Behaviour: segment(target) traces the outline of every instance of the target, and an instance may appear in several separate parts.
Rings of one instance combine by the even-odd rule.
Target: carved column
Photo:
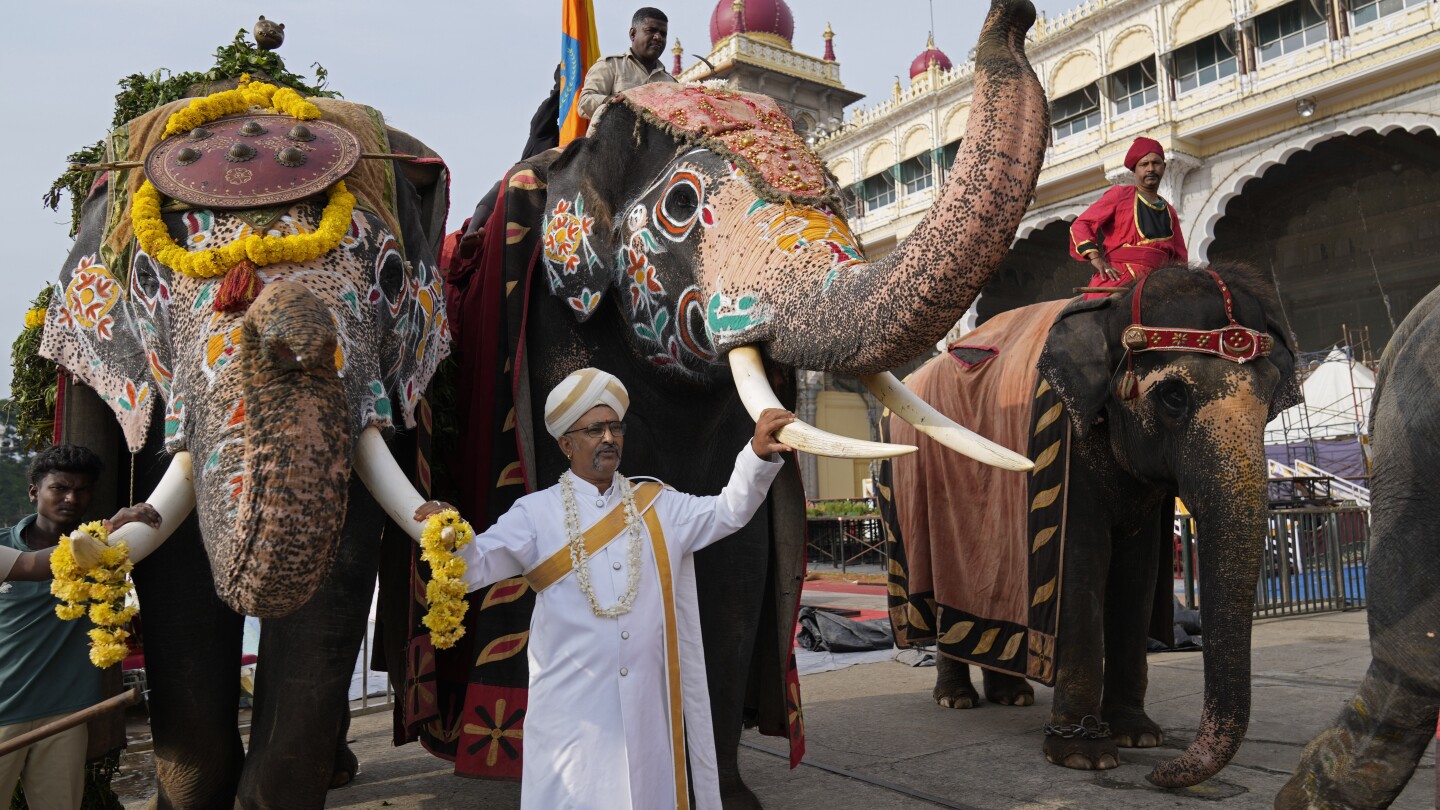
[[[1183,185],[1185,180],[1192,171],[1200,166],[1202,162],[1197,158],[1181,151],[1169,151],[1166,157],[1166,171],[1160,186],[1160,192],[1163,197],[1178,206],[1181,200]]]

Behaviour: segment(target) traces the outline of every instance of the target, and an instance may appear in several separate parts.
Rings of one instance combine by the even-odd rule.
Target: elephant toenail
[[[1092,762],[1082,754],[1075,753],[1066,757],[1062,764],[1065,767],[1078,770],[1092,770],[1094,766]]]
[[[939,705],[946,708],[953,708],[954,704],[953,699],[946,697],[938,699]]]
[[[1097,768],[1103,770],[1118,767],[1118,760],[1116,757],[1107,754],[1100,757],[1097,763]]]

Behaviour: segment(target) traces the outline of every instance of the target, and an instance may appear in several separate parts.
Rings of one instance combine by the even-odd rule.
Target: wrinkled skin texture
[[[775,367],[771,377],[783,402],[793,402],[791,366],[862,375],[906,363],[942,336],[969,305],[1003,256],[1034,187],[1048,133],[1048,106],[1023,51],[1024,34],[1035,19],[1030,2],[993,2],[978,50],[975,111],[954,171],[932,212],[909,239],[881,263],[867,262],[842,216],[828,209],[765,203],[726,159],[704,149],[682,146],[622,105],[611,105],[588,138],[573,143],[549,169],[546,228],[584,223],[585,243],[572,252],[551,250],[535,272],[544,273],[549,295],[532,294],[527,332],[533,424],[541,424],[543,394],[578,367],[597,366],[624,379],[632,397],[622,472],[657,476],[683,492],[717,493],[754,425],[734,392],[724,353],[743,344],[760,344]],[[798,597],[804,513],[798,477],[792,469],[779,477],[768,502],[745,529],[697,554],[698,589],[722,792],[727,809],[760,806],[741,779],[736,759],[741,728],[756,702],[778,697],[747,695],[752,654],[758,644],[770,644],[783,662],[792,642],[774,631],[784,616],[762,615],[763,596],[772,588],[792,615]],[[535,442],[538,485],[549,485],[568,465],[554,443]],[[755,683],[777,683],[782,672],[760,672]],[[771,564],[771,533],[775,533],[779,563]]]
[[[1384,352],[1372,413],[1371,535],[1367,579],[1368,614],[1372,659],[1362,684],[1332,724],[1307,746],[1294,775],[1275,799],[1275,808],[1386,808],[1401,793],[1435,734],[1440,697],[1440,566],[1433,529],[1434,506],[1440,499],[1440,485],[1432,471],[1433,450],[1440,445],[1440,394],[1435,383],[1440,374],[1440,293],[1432,291],[1406,318]]]
[[[143,407],[155,409],[137,459],[136,498],[151,490],[168,462],[164,450],[190,450],[196,475],[197,511],[163,547],[136,566],[134,576],[141,601],[160,808],[305,808],[322,806],[327,788],[351,779],[358,765],[344,744],[350,675],[365,631],[386,517],[350,471],[352,443],[366,425],[391,426],[417,361],[438,349],[432,329],[444,321],[418,322],[419,294],[439,289],[431,244],[422,227],[415,189],[399,177],[399,218],[412,251],[404,254],[379,218],[357,208],[345,242],[308,266],[279,264],[260,269],[265,288],[245,312],[215,313],[209,303],[219,282],[196,281],[160,266],[137,249],[125,296],[109,309],[114,337],[97,342],[94,331],[73,330],[70,346],[98,353],[103,372],[117,379],[148,380]],[[249,751],[241,743],[235,711],[244,614],[263,617]],[[226,212],[166,213],[173,239],[220,243],[249,227]],[[86,204],[82,225],[61,285],[97,253],[108,205],[108,186],[100,185]],[[304,228],[319,220],[320,204],[297,202],[274,228]],[[398,386],[377,382],[403,369]],[[398,324],[401,316],[421,325],[409,332]]]
[[[1050,724],[1077,725],[1088,716],[1110,723],[1111,736],[1100,740],[1046,736],[1042,749],[1051,763],[1082,770],[1116,768],[1119,747],[1155,747],[1165,741],[1161,728],[1145,713],[1146,648],[1158,571],[1170,558],[1169,502],[1178,494],[1198,519],[1202,616],[1206,631],[1204,712],[1197,738],[1181,757],[1160,764],[1148,778],[1161,786],[1178,787],[1202,782],[1226,764],[1242,740],[1248,720],[1250,611],[1265,527],[1266,487],[1263,427],[1270,416],[1295,400],[1293,356],[1279,328],[1267,322],[1255,285],[1231,270],[1220,269],[1235,296],[1236,318],[1245,326],[1270,333],[1277,345],[1269,357],[1242,365],[1204,354],[1160,352],[1136,354],[1139,396],[1123,401],[1114,391],[1124,353],[1118,341],[1131,319],[1131,295],[1071,305],[1050,330],[1038,370],[1063,401],[1074,427],[1066,502],[1066,540],[1056,660],[1056,686]],[[1213,329],[1227,324],[1219,291],[1208,275],[1180,268],[1164,268],[1152,274],[1143,292],[1145,325]],[[942,707],[971,708],[980,703],[965,663],[941,656],[933,696]],[[1001,705],[1032,705],[1034,691],[1022,679],[985,670],[985,698]]]

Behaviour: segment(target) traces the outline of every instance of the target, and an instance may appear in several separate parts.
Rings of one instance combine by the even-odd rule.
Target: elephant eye
[[[1184,415],[1190,407],[1190,398],[1185,386],[1182,382],[1174,379],[1167,379],[1157,384],[1153,391],[1153,396],[1165,413],[1171,417],[1178,418]]]
[[[683,238],[695,221],[700,207],[701,197],[701,182],[699,177],[689,171],[679,171],[673,176],[663,191],[655,210],[656,220],[666,234],[676,240]]]

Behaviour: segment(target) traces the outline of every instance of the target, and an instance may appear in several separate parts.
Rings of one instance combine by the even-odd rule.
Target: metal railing
[[[811,500],[807,502],[807,561],[835,567],[843,572],[853,565],[885,565],[884,534],[878,514],[878,506],[875,498],[853,498],[851,499]],[[839,505],[852,514],[823,514],[827,504]]]
[[[1369,512],[1365,507],[1347,505],[1272,509],[1268,514],[1266,541],[1255,591],[1254,616],[1258,618],[1359,609],[1367,606],[1365,587],[1369,533]],[[1196,581],[1195,525],[1193,518],[1183,517],[1177,520],[1179,527],[1180,576],[1185,607],[1196,609],[1203,598]]]

